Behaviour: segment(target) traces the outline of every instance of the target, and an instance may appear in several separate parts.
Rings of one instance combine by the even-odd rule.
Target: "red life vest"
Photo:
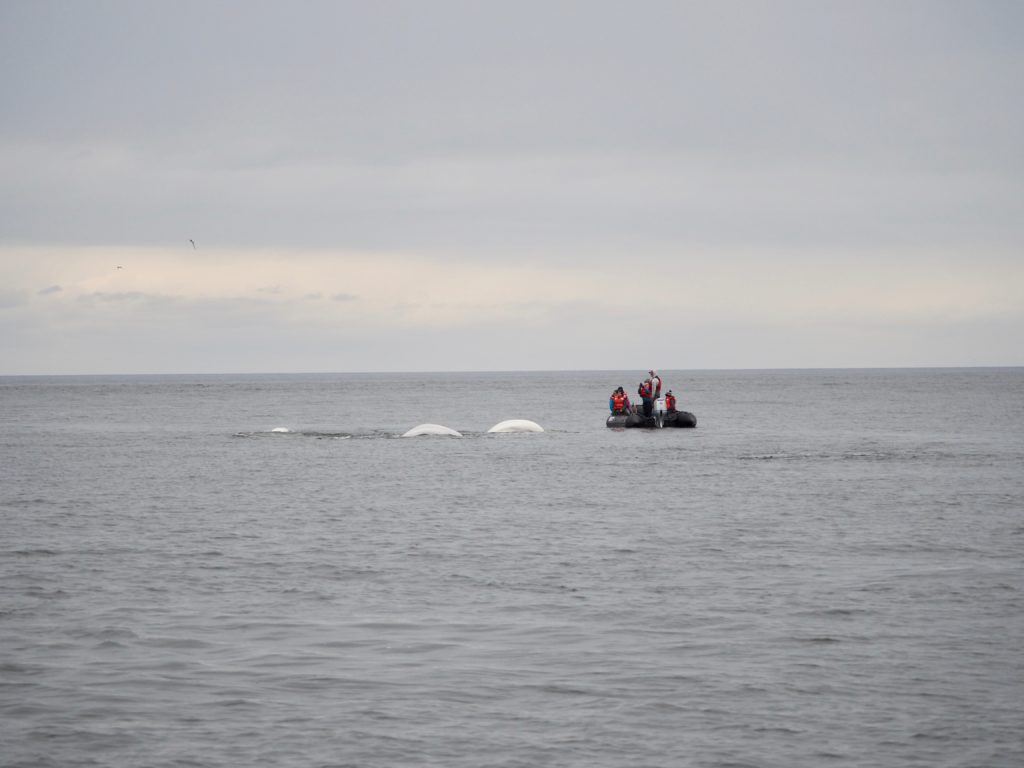
[[[614,411],[619,412],[624,410],[625,406],[625,399],[624,395],[620,394],[614,394],[613,397],[613,405]]]
[[[676,400],[675,396],[671,394],[666,396],[666,406],[669,411],[676,411]]]
[[[651,391],[649,387],[645,383],[640,385],[638,392],[641,398],[651,398]]]

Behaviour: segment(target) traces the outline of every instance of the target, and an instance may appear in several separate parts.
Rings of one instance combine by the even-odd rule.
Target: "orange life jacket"
[[[625,410],[625,399],[624,395],[620,394],[614,394],[613,397],[613,405],[614,411],[619,412]]]

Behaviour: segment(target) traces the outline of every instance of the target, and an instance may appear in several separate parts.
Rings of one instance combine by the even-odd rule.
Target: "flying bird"
[[[119,265],[115,267],[119,270],[124,268],[122,267],[124,266]]]
[[[197,250],[193,239],[190,239],[190,243],[192,244],[194,250]]]

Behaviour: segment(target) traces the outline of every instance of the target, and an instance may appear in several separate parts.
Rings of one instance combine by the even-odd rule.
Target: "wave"
[[[342,440],[397,439],[403,437],[403,433],[375,429],[366,431],[352,431],[290,430],[286,432],[269,430],[243,431],[232,433],[232,437],[242,439],[294,439],[305,438]],[[460,437],[496,437],[482,432],[460,432]]]
[[[930,461],[950,461],[962,464],[966,462],[983,463],[999,459],[998,455],[980,452],[959,452],[921,449],[895,450],[884,449],[876,450],[862,450],[760,453],[742,454],[735,456],[738,461],[808,461],[863,462],[907,462]]]
[[[296,431],[283,427],[279,427],[271,430],[236,432],[231,436],[239,438],[248,438],[271,437],[275,438],[286,437],[302,437],[322,439],[349,439],[357,436],[349,432],[341,432],[310,430],[304,430]]]

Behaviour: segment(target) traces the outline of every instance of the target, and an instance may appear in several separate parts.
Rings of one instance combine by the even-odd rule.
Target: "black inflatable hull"
[[[610,428],[644,428],[653,429],[658,427],[657,419],[653,416],[647,418],[641,413],[632,413],[628,414],[610,414],[605,425]],[[698,423],[693,413],[682,411],[676,411],[663,414],[662,427],[667,428],[694,428]]]
[[[692,412],[678,411],[664,414],[664,427],[687,428],[695,428],[698,424],[695,416]]]

